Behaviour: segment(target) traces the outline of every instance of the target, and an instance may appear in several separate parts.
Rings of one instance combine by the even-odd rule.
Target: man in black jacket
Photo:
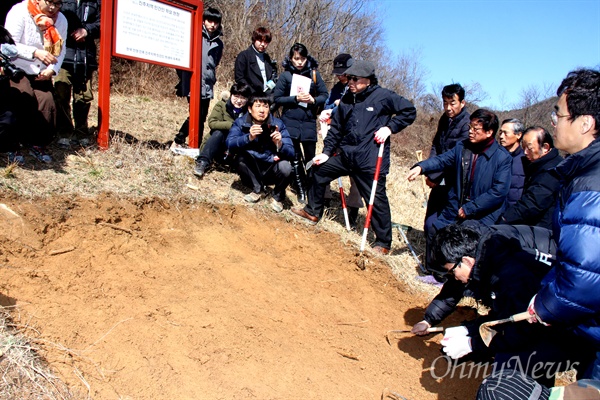
[[[95,40],[100,37],[100,0],[63,0],[61,10],[68,22],[68,36],[66,40],[66,54],[60,71],[54,80],[58,112],[57,117],[58,145],[66,149],[72,144],[88,145],[92,144],[88,129],[88,116],[93,96],[91,81],[93,72],[98,69]],[[73,93],[73,114],[74,126],[71,120],[71,93]]]
[[[442,90],[442,94],[444,113],[440,118],[430,151],[429,158],[433,158],[455,147],[456,144],[468,138],[469,131],[470,115],[466,109],[465,90],[460,84],[456,83],[445,86]],[[425,238],[427,237],[435,222],[448,203],[448,198],[452,177],[446,176],[445,171],[426,173],[426,183],[431,189],[428,199],[424,225]],[[429,265],[431,261],[431,245],[427,241],[426,246],[425,265]]]
[[[488,227],[476,221],[468,221],[461,225],[451,224],[438,231],[434,241],[436,265],[442,266],[439,272],[449,276],[440,292],[426,309],[424,320],[413,326],[412,333],[419,335],[427,334],[427,328],[437,324],[454,311],[460,300],[468,294],[490,308],[488,315],[466,322],[462,326],[447,328],[442,343],[445,354],[454,359],[459,359],[472,352],[477,359],[495,356],[496,363],[501,364],[520,359],[522,367],[533,368],[541,362],[580,361],[581,355],[568,333],[559,328],[550,329],[523,321],[495,326],[496,333],[488,348],[483,342],[479,333],[479,327],[483,322],[507,318],[515,314],[526,311],[531,297],[540,289],[542,279],[550,269],[556,253],[556,245],[549,230],[537,227],[500,225]],[[533,376],[541,382],[547,384],[543,376]]]
[[[323,210],[325,189],[333,179],[348,175],[353,178],[363,199],[368,203],[370,198],[380,145],[385,143],[379,178],[375,194],[372,215],[372,226],[376,237],[373,250],[381,254],[388,254],[391,246],[392,238],[391,213],[386,191],[386,176],[389,170],[390,160],[390,145],[389,136],[400,131],[413,123],[416,117],[416,110],[411,102],[399,95],[378,85],[374,65],[369,61],[357,60],[345,73],[348,78],[348,91],[343,97],[333,118],[329,132],[324,142],[323,152],[313,158],[314,166],[313,183],[309,191],[308,204],[303,208],[292,208],[292,212],[307,220],[312,224],[316,224]],[[339,148],[339,153],[333,154]]]
[[[506,210],[499,222],[512,225],[519,224],[544,227],[548,229],[552,229],[552,218],[560,183],[558,175],[552,171],[563,159],[554,147],[552,136],[545,128],[538,126],[527,128],[522,139],[522,144],[527,162],[525,166],[525,176],[524,189],[520,199]]]
[[[242,83],[251,87],[253,94],[258,93],[264,93],[268,94],[274,89],[277,79],[277,66],[275,61],[272,61],[266,51],[272,39],[271,31],[267,28],[263,27],[259,27],[252,32],[252,43],[249,48],[239,53],[235,60],[234,75],[236,83]]]
[[[459,142],[467,139],[469,132],[470,114],[466,109],[465,92],[464,88],[459,84],[446,85],[442,90],[442,95],[444,112],[439,121],[436,133],[433,140],[429,156],[430,159],[453,148]],[[441,212],[447,206],[449,186],[453,178],[445,179],[444,171],[440,172],[433,172],[426,174],[426,183],[432,189],[428,198],[424,229],[426,234]]]

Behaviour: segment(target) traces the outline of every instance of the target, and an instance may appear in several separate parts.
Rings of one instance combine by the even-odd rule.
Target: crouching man
[[[255,203],[265,196],[265,185],[275,185],[272,196],[271,207],[276,212],[282,212],[285,195],[285,191],[290,182],[292,169],[290,161],[294,159],[294,150],[291,138],[283,122],[270,114],[271,98],[263,94],[255,94],[250,99],[247,107],[248,113],[234,121],[227,138],[228,151],[237,153],[236,168],[244,185],[252,189],[252,192],[244,196],[245,201]]]
[[[488,227],[479,222],[469,221],[462,225],[452,224],[441,229],[434,238],[435,260],[442,270],[438,271],[448,277],[440,292],[427,307],[424,319],[413,327],[412,332],[418,335],[426,334],[428,328],[439,323],[455,309],[459,301],[466,295],[472,296],[490,309],[489,314],[464,323],[460,326],[446,329],[442,343],[444,352],[453,359],[458,359],[470,354],[478,360],[486,359],[493,356],[496,363],[505,367],[532,369],[536,370],[521,372],[531,374],[536,371],[533,377],[543,384],[551,384],[559,362],[564,366],[578,362],[582,367],[584,358],[576,340],[565,330],[558,328],[550,329],[523,321],[493,326],[497,333],[487,348],[479,333],[479,326],[484,322],[501,319],[526,311],[531,297],[540,289],[542,279],[551,268],[551,263],[556,253],[556,246],[551,236],[551,231],[537,227],[500,225]],[[552,371],[545,371],[551,365]]]

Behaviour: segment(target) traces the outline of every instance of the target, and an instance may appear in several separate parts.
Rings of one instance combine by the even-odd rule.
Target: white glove
[[[313,159],[314,164],[316,165],[320,165],[326,163],[329,158],[329,156],[323,153],[316,155]]]
[[[452,327],[445,329],[444,336],[443,340],[444,339],[455,337],[464,336],[468,336],[468,329],[464,326],[458,326],[456,327]]]
[[[528,308],[528,311],[531,316],[528,320],[529,323],[534,323],[538,322],[545,326],[549,326],[549,324],[545,323],[539,316],[536,312],[534,306],[535,301],[537,294],[533,296],[533,297],[530,301]]]
[[[375,133],[375,141],[379,144],[384,143],[387,139],[392,133],[390,128],[386,126],[379,128]]]
[[[443,350],[447,355],[453,359],[457,359],[462,357],[472,352],[471,342],[471,338],[468,336],[456,336],[442,339],[441,343],[444,347],[443,346]]]

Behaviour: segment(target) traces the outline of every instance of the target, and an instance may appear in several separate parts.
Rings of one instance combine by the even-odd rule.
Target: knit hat
[[[342,53],[335,57],[333,62],[334,66],[332,73],[336,75],[340,75],[344,74],[347,69],[353,64],[353,60],[350,54]]]
[[[538,383],[532,378],[513,369],[506,369],[500,373],[489,375],[482,383],[477,394],[476,400],[548,400],[550,395],[550,389]]]
[[[360,60],[356,60],[352,65],[352,66],[345,71],[345,74],[349,76],[354,76],[366,78],[375,76],[375,69],[374,64],[368,61]]]

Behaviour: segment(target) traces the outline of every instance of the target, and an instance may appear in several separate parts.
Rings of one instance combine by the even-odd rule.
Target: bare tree
[[[420,106],[426,94],[426,82],[429,72],[421,61],[423,52],[419,49],[410,49],[400,54],[390,68],[383,68],[379,78],[382,85],[400,94],[410,100],[418,106]]]

